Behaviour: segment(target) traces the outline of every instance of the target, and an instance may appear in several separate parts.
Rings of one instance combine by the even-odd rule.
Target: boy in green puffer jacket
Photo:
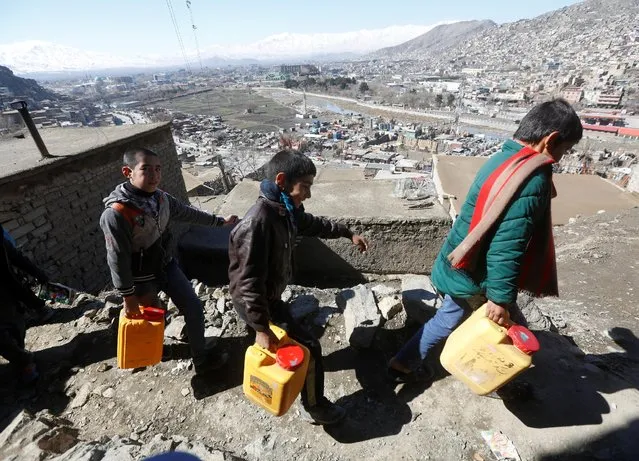
[[[518,291],[525,291],[537,296],[558,296],[555,258],[550,211],[550,199],[556,195],[552,180],[552,164],[558,162],[582,137],[581,120],[567,101],[558,99],[538,104],[523,118],[512,140],[505,142],[501,151],[490,158],[478,172],[458,216],[435,262],[431,276],[433,284],[444,297],[442,307],[405,345],[389,362],[389,373],[400,383],[416,378],[411,365],[418,355],[423,361],[433,345],[448,337],[461,321],[466,311],[470,310],[469,299],[478,295],[486,297],[488,317],[500,325],[509,322],[508,308],[516,301]]]

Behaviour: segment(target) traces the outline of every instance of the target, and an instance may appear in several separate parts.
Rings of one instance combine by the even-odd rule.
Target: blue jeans
[[[448,337],[452,332],[461,322],[466,310],[471,310],[468,304],[464,299],[458,298],[453,298],[445,294],[442,305],[434,316],[424,325],[417,332],[402,348],[396,355],[395,359],[407,367],[411,363],[419,356],[424,361],[430,349],[442,340]]]
[[[140,296],[149,295],[156,298],[158,290],[164,291],[175,304],[178,309],[184,316],[189,343],[194,364],[195,363],[200,363],[206,358],[205,339],[204,335],[205,327],[204,313],[201,300],[197,296],[191,283],[182,271],[175,259],[173,260],[164,268],[163,280],[137,285],[136,286],[136,295]]]

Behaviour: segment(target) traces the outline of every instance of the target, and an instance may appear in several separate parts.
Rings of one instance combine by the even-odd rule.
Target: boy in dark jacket
[[[233,224],[238,217],[221,218],[181,203],[174,197],[158,188],[161,178],[161,161],[155,152],[143,148],[124,153],[122,172],[128,180],[118,186],[104,201],[105,207],[99,222],[105,236],[108,262],[114,286],[124,298],[124,309],[127,316],[132,317],[140,315],[140,306],[158,306],[157,292],[161,289],[172,299],[179,310],[184,314],[187,332],[196,374],[203,374],[221,367],[226,359],[222,356],[207,351],[205,345],[203,308],[190,283],[170,253],[171,234],[169,228],[170,222],[174,220],[209,226],[219,226]]]
[[[278,341],[269,328],[269,322],[280,325],[287,331],[288,335],[308,348],[311,354],[308,372],[301,397],[306,416],[311,422],[319,424],[333,424],[342,419],[346,412],[324,396],[324,375],[321,346],[318,340],[290,316],[287,304],[281,301],[281,296],[292,276],[292,258],[297,235],[327,238],[348,237],[362,252],[367,249],[366,239],[352,233],[346,226],[306,213],[301,202],[311,197],[311,189],[316,173],[315,165],[309,158],[300,153],[280,151],[267,164],[267,179],[260,184],[260,197],[231,234],[229,247],[230,265],[229,269],[230,289],[234,305],[239,315],[256,333],[256,343],[264,348],[276,350]]]
[[[15,279],[19,281],[24,288],[21,292],[20,301],[35,317],[35,322],[42,325],[52,318],[55,314],[54,310],[46,304],[44,300],[35,295],[33,291],[25,285],[22,274],[26,274],[36,279],[37,283],[44,284],[49,282],[48,276],[28,258],[19,251],[16,247],[15,241],[5,229],[3,235],[3,242],[11,264],[10,268],[14,275]],[[21,272],[16,274],[16,269]]]
[[[3,238],[0,248],[0,279],[2,280],[3,294],[0,306],[0,355],[6,359],[16,370],[22,384],[30,384],[38,378],[38,374],[34,359],[33,354],[25,349],[25,336],[26,332],[24,299],[29,299],[33,294],[16,276],[12,266],[18,266],[36,278],[43,274],[31,272],[32,266],[21,266],[22,260],[18,252],[9,241]],[[4,234],[4,229],[0,225],[0,229]]]
[[[416,377],[410,365],[418,357],[425,359],[431,347],[450,335],[470,308],[469,300],[477,295],[487,301],[488,318],[501,325],[509,321],[508,309],[516,300],[518,291],[525,291],[537,296],[558,296],[556,267],[550,210],[550,199],[556,195],[552,181],[552,164],[557,162],[582,138],[582,126],[578,115],[566,101],[559,99],[537,105],[523,118],[512,140],[507,141],[500,152],[491,157],[479,171],[469,191],[464,204],[435,262],[431,278],[436,289],[444,295],[443,303],[436,313],[409,341],[389,363],[389,372],[399,383]]]

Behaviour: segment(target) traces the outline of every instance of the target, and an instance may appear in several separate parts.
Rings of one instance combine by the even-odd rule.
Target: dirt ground
[[[196,95],[177,98],[160,103],[159,106],[187,113],[202,115],[220,115],[226,123],[240,129],[247,129],[251,131],[266,132],[278,131],[282,129],[288,129],[296,124],[295,110],[276,103],[272,100],[264,97],[254,91],[250,93],[246,90],[232,89],[216,89],[209,92]],[[246,111],[250,109],[250,113]]]
[[[50,324],[29,329],[28,346],[36,352],[44,374],[37,389],[16,389],[10,384],[7,366],[0,364],[1,430],[10,422],[8,416],[23,408],[33,413],[44,410],[61,417],[78,430],[79,440],[92,441],[118,436],[134,446],[130,459],[143,458],[144,448],[160,437],[181,436],[247,460],[457,460],[495,460],[482,438],[481,430],[502,431],[514,444],[523,460],[631,460],[639,453],[639,323],[638,295],[639,285],[639,208],[618,214],[602,213],[556,229],[561,299],[537,301],[539,308],[554,321],[551,329],[537,332],[542,348],[534,357],[534,367],[522,376],[533,385],[534,399],[509,401],[476,396],[439,368],[434,382],[395,387],[385,377],[385,363],[418,326],[409,322],[389,322],[380,329],[370,350],[355,350],[347,345],[343,318],[334,301],[339,289],[320,290],[297,288],[298,293],[312,293],[332,316],[325,328],[314,326],[324,346],[327,396],[346,408],[349,416],[339,425],[325,428],[309,425],[300,419],[297,404],[284,416],[275,418],[246,400],[241,391],[243,353],[252,340],[230,310],[222,316],[222,327],[208,308],[206,321],[225,330],[217,345],[230,354],[229,367],[207,383],[193,378],[186,359],[179,359],[183,346],[175,345],[173,359],[133,373],[115,368],[115,332],[113,320],[119,306],[89,300],[74,307],[61,308]],[[0,457],[9,456],[10,444],[0,448]],[[385,284],[398,289],[399,281],[381,280]],[[429,362],[437,366],[436,352]]]

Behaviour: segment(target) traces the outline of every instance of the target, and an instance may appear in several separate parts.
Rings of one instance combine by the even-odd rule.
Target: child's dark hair
[[[303,154],[286,150],[282,150],[273,156],[268,163],[266,167],[266,171],[267,179],[274,181],[277,174],[281,172],[285,174],[287,182],[289,184],[304,176],[310,175],[315,176],[317,173],[316,167],[310,158]]]
[[[554,100],[543,102],[533,107],[522,119],[519,126],[514,135],[514,139],[529,143],[537,143],[550,134],[555,131],[559,133],[556,143],[560,143],[567,142],[576,143],[580,141],[583,135],[583,127],[578,115],[569,103],[563,99],[554,99]]]
[[[138,164],[137,154],[141,154],[144,156],[151,156],[158,157],[157,153],[156,153],[149,149],[145,148],[137,148],[128,151],[124,153],[123,158],[123,166],[127,166],[133,169]]]

